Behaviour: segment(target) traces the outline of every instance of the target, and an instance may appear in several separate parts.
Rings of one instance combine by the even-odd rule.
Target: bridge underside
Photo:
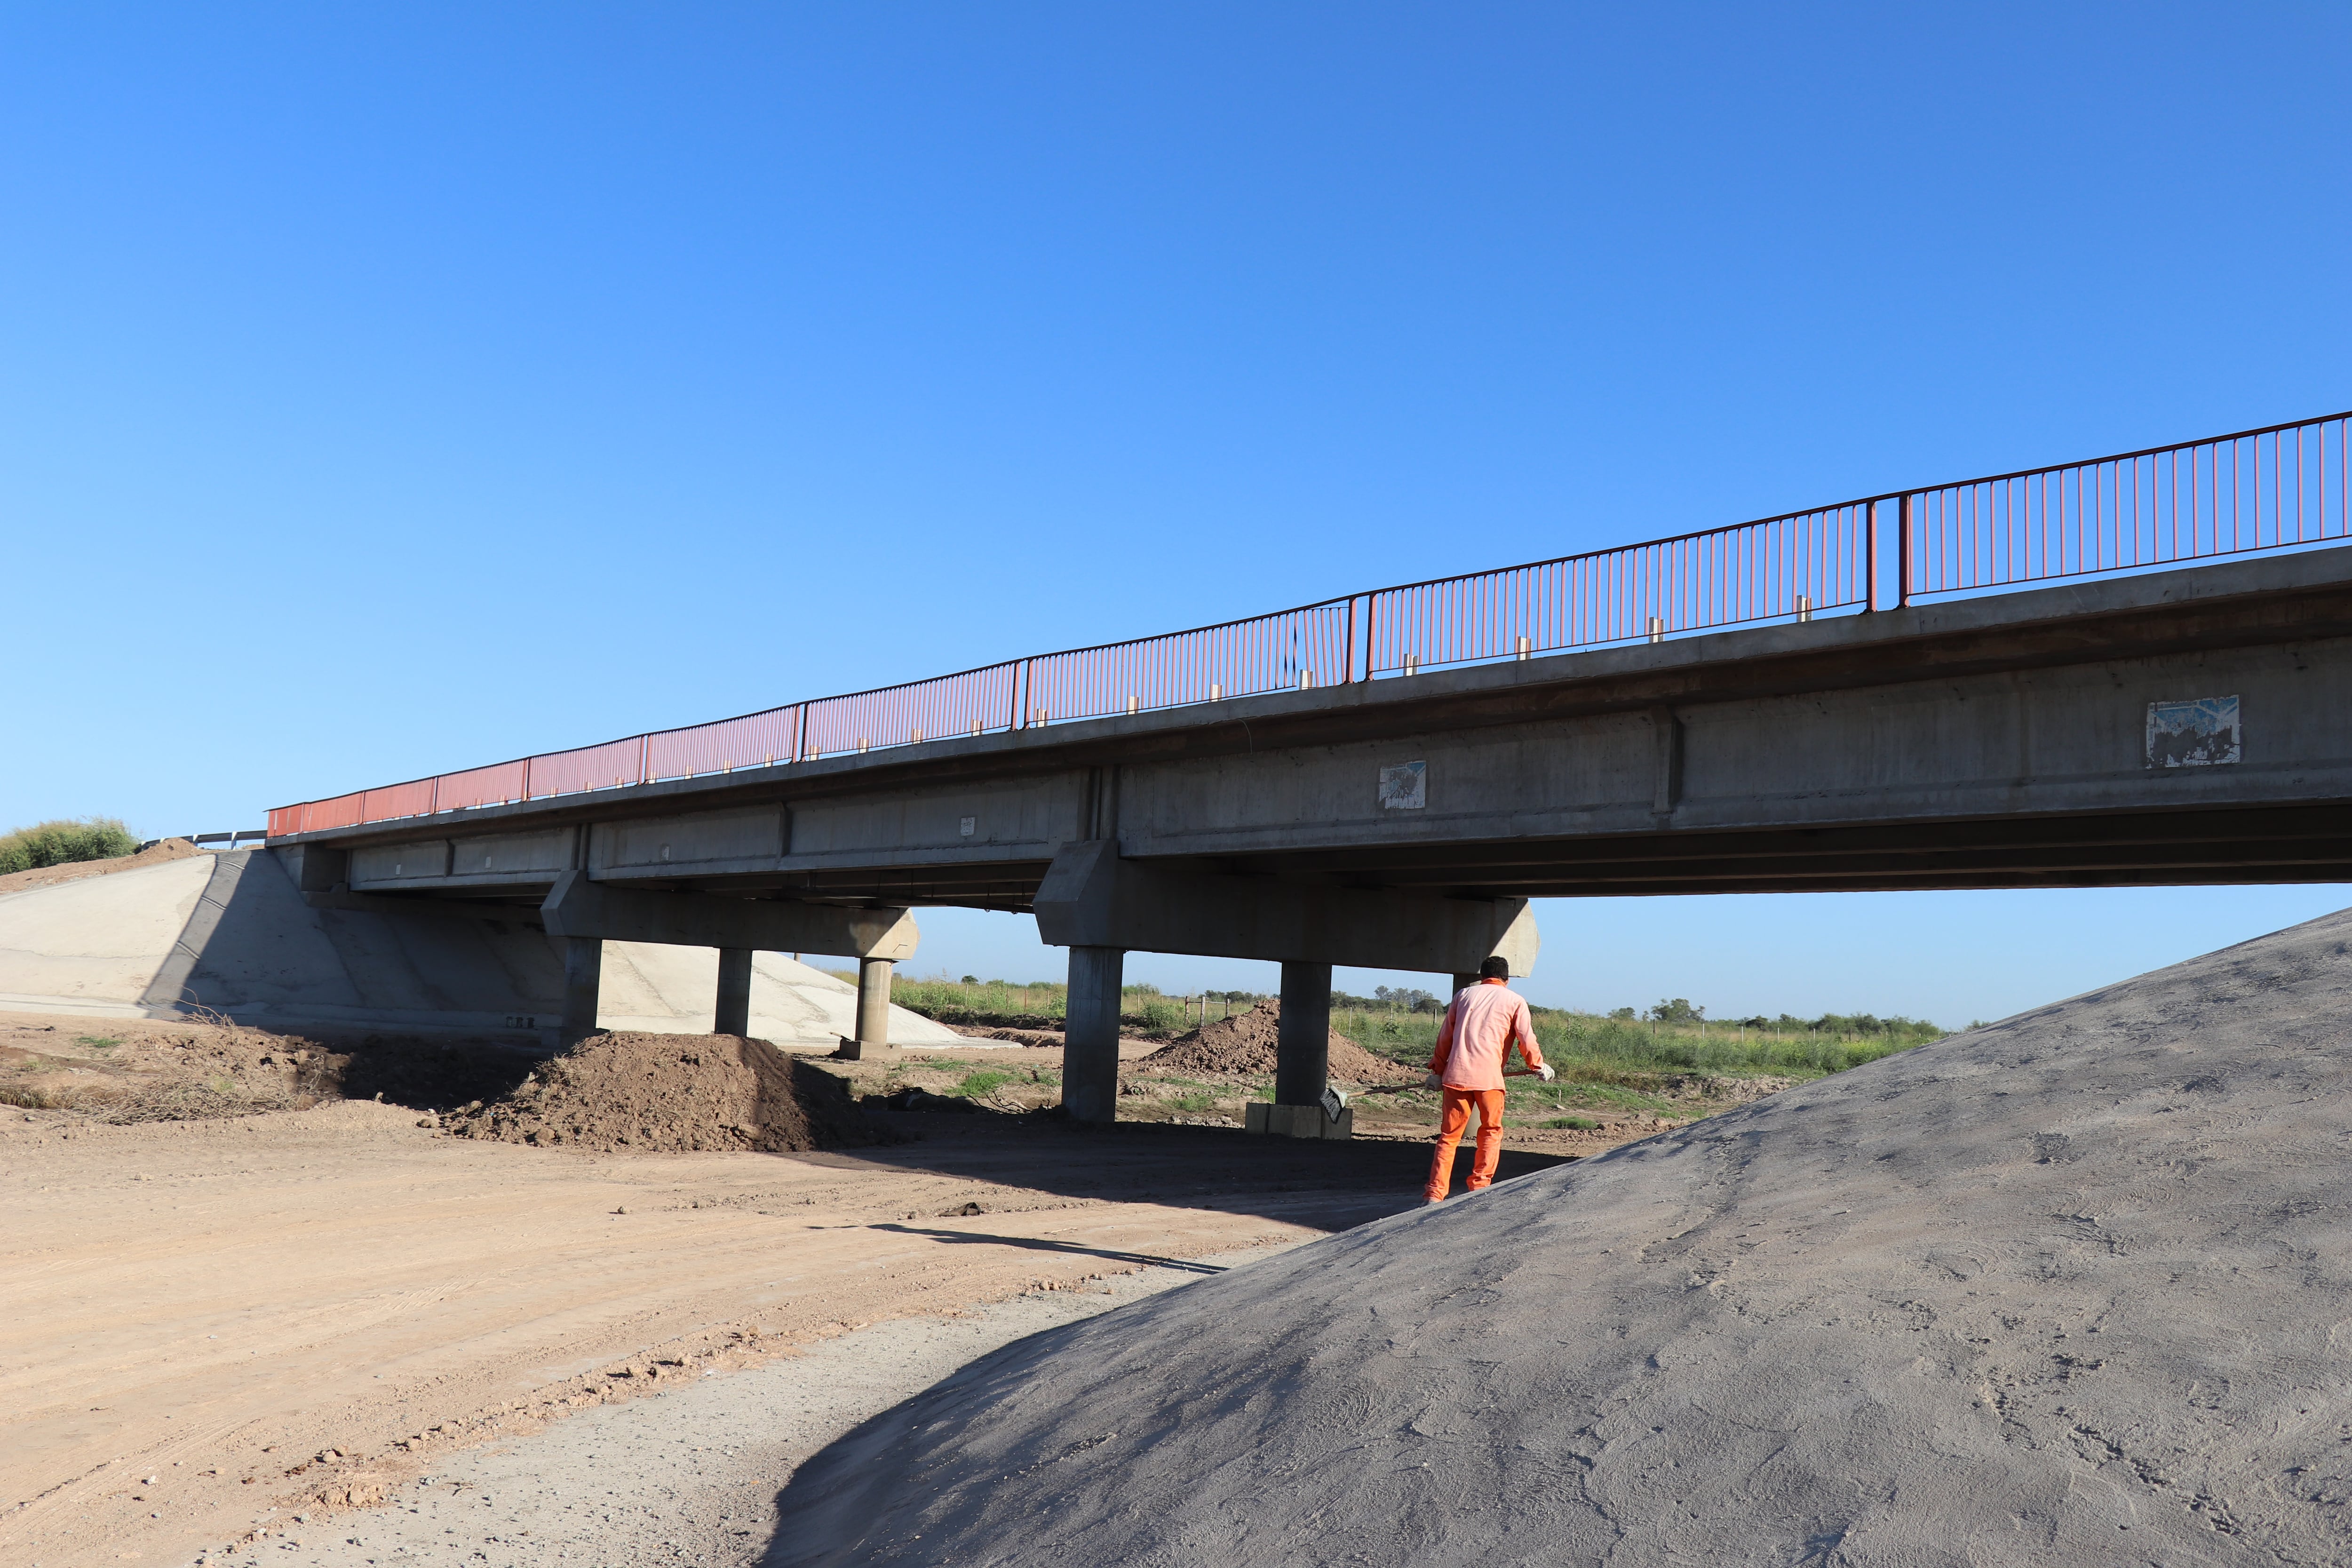
[[[1348,889],[1395,889],[1459,900],[1656,895],[2328,882],[2352,879],[2352,802],[2325,805],[1812,827],[1792,830],[1725,830],[1297,851],[1156,862],[1241,878],[1269,878]],[[1028,913],[1052,862],[1039,859],[977,868],[955,865],[631,881],[668,890],[864,907],[955,907]],[[531,920],[552,879],[462,894],[409,891],[382,900],[448,912],[464,908]]]

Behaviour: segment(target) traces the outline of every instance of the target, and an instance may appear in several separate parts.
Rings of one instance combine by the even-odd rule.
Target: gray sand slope
[[[1318,1241],[1281,1258],[1010,1346],[847,1436],[793,1476],[767,1562],[1000,1564],[2211,1564],[2352,1563],[2352,912],[2236,947],[1825,1080],[1605,1155]]]

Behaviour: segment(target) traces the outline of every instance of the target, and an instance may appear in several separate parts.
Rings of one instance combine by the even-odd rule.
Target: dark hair
[[[1500,955],[1491,955],[1481,962],[1478,973],[1482,979],[1491,978],[1507,980],[1510,978],[1510,969],[1507,959]]]

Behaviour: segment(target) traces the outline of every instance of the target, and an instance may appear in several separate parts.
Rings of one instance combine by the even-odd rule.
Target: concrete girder
[[[803,952],[897,962],[913,956],[919,933],[910,911],[902,908],[865,910],[698,894],[677,894],[616,889],[593,881],[583,871],[572,870],[560,876],[539,910],[549,935],[784,952]]]
[[[1487,901],[1222,875],[1122,859],[1114,840],[1069,844],[1056,856],[1034,902],[1042,940],[1058,946],[1148,951],[1455,974],[1474,971],[1488,955],[1504,955],[1514,975],[1531,974],[1540,948],[1536,921],[1526,900],[1512,898]]]

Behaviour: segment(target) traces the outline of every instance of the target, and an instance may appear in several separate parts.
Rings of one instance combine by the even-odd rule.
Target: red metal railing
[[[1175,634],[1063,652],[278,808],[268,815],[270,837],[599,789],[1262,694],[1764,622],[1899,605],[1916,596],[1971,592],[2352,539],[2352,413],[2173,446],[1869,498],[1640,544],[1396,587]]]
[[[1368,671],[1379,675],[1675,635],[1869,603],[1874,563],[1874,505],[1864,500],[1612,550],[1383,590],[1368,595]]]
[[[1181,633],[1044,656],[1029,660],[1023,717],[1031,724],[1131,713],[1270,692],[1347,682],[1350,677],[1351,601],[1339,600]]]
[[[2352,515],[2347,515],[2347,414],[2168,447],[1916,490],[1903,497],[1906,596],[1970,590],[2168,564],[2352,537]]]

